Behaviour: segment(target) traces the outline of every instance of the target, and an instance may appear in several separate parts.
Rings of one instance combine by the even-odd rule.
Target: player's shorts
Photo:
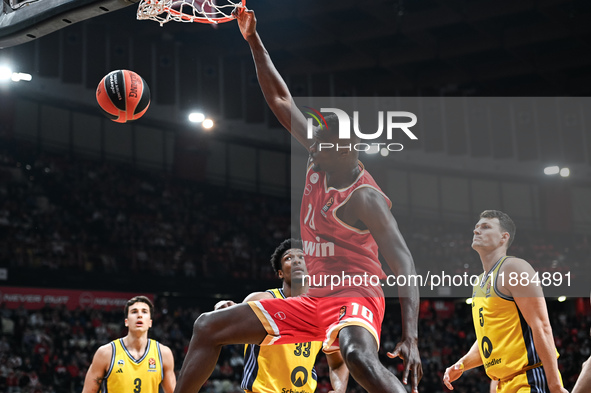
[[[265,299],[248,303],[251,307],[265,328],[268,334],[260,345],[274,345],[296,343],[312,341],[323,341],[323,351],[329,353],[339,349],[338,334],[342,328],[349,326],[361,326],[370,332],[374,336],[378,349],[380,344],[381,327],[384,316],[385,302],[383,297],[316,297],[300,296],[283,299]]]
[[[549,390],[543,365],[517,374],[507,379],[500,380],[497,389],[497,393],[550,393],[550,388]]]

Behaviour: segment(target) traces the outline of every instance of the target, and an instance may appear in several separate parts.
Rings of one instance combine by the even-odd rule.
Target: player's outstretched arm
[[[256,18],[253,11],[245,8],[238,8],[234,13],[236,18],[241,32],[244,38],[249,44],[253,57],[256,68],[257,77],[266,101],[272,111],[283,126],[308,150],[311,143],[306,139],[306,119],[293,103],[293,99],[285,82],[275,67],[256,30]]]
[[[330,354],[326,354],[329,368],[329,375],[331,383],[333,390],[328,393],[345,393],[347,388],[349,376],[349,371],[339,350]]]
[[[516,285],[511,286],[509,280],[502,280],[505,282],[500,283],[501,291],[508,294],[513,297],[516,304],[528,325],[530,326],[536,351],[541,359],[551,393],[563,393],[568,392],[562,386],[560,375],[558,369],[556,350],[551,326],[548,315],[546,303],[541,286],[536,284],[535,277],[536,272],[529,263],[522,259],[516,258],[509,258],[500,269],[505,278],[517,274],[517,277],[525,277],[521,274],[528,276],[529,280],[517,280]]]
[[[86,374],[82,393],[97,393],[101,387],[104,378],[108,370],[112,355],[112,348],[110,343],[102,346],[96,351],[91,364]]]
[[[161,386],[164,392],[165,393],[173,393],[176,385],[176,378],[174,370],[174,358],[172,352],[170,348],[164,345],[160,344],[160,346],[162,357],[162,365],[164,373],[163,379],[161,383]]]
[[[470,349],[467,354],[460,359],[453,365],[447,368],[444,374],[443,381],[447,388],[451,390],[454,389],[451,383],[460,378],[464,371],[470,369],[481,366],[483,364],[478,348],[478,344],[479,343],[475,342]]]
[[[399,230],[396,222],[383,195],[370,188],[361,188],[354,192],[347,204],[350,205],[352,215],[347,221],[352,222],[359,220],[364,223],[375,240],[381,253],[396,276],[403,275],[409,277],[416,274],[414,263],[410,252]],[[417,345],[418,339],[418,325],[419,291],[417,285],[408,285],[398,287],[401,306],[403,335],[401,341],[397,345],[393,353],[389,354],[390,357],[402,357],[404,364],[403,383],[407,385],[409,374],[411,377],[411,386],[413,391],[418,391],[418,385],[423,374],[420,356]]]

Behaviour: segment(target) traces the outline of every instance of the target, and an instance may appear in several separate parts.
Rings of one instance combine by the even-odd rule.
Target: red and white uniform
[[[314,172],[311,165],[307,172],[306,185],[302,201],[300,221],[301,234],[309,274],[312,278],[309,296],[332,296],[355,289],[360,292],[369,286],[369,276],[377,277],[373,281],[375,286],[376,280],[385,278],[378,256],[378,247],[369,230],[361,230],[351,226],[340,220],[337,215],[338,209],[347,203],[352,194],[361,188],[370,188],[381,194],[391,209],[391,201],[381,190],[371,175],[364,168],[360,162],[360,173],[354,183],[342,190],[327,186],[325,172]],[[341,280],[341,285],[326,289],[325,278],[335,276],[342,278],[348,276],[352,279]],[[375,291],[365,292],[366,296],[384,296],[380,288],[377,293]],[[329,286],[338,280],[328,281]]]
[[[343,327],[355,325],[364,327],[374,336],[378,349],[385,305],[383,292],[377,278],[385,278],[378,256],[378,247],[369,230],[362,230],[349,226],[338,218],[337,210],[347,203],[353,192],[361,188],[372,188],[383,196],[391,208],[390,201],[360,162],[360,173],[354,183],[344,189],[327,188],[325,173],[308,168],[301,213],[301,233],[311,285],[307,295],[283,299],[266,299],[249,303],[268,333],[261,345],[282,344],[324,340],[324,352],[338,351],[338,333]],[[340,279],[337,285],[336,276]]]

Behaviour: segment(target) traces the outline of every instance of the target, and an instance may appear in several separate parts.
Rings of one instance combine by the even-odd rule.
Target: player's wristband
[[[461,363],[459,363],[459,370],[463,373],[465,368],[463,362]]]

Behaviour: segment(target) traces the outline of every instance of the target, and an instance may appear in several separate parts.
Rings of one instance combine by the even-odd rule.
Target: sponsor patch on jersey
[[[347,307],[346,306],[342,306],[339,312],[339,317],[338,319],[340,320],[345,316]]]
[[[124,365],[124,360],[123,359],[119,359],[117,363],[119,365]]]
[[[307,383],[308,379],[308,372],[306,368],[301,366],[298,366],[292,370],[291,376],[291,380],[292,384],[296,387],[302,387]]]
[[[304,191],[304,195],[308,195],[310,194],[312,190],[312,186],[309,184],[307,184]]]
[[[281,312],[278,312],[274,314],[274,317],[280,320],[285,320],[286,318],[286,317],[285,313]]]
[[[318,173],[313,173],[310,177],[310,181],[312,184],[316,184],[318,182],[319,178],[319,177]]]
[[[148,362],[149,364],[149,368],[150,370],[155,369],[156,369],[156,362],[154,358],[149,358]]]
[[[120,367],[116,372],[117,373],[123,373],[123,371]]]
[[[330,198],[327,202],[322,209],[325,212],[327,212],[334,203],[334,199],[335,198],[331,197]]]

